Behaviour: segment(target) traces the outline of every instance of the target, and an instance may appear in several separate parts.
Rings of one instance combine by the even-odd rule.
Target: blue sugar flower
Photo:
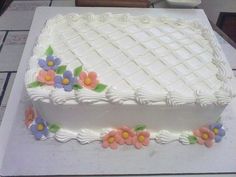
[[[221,141],[223,137],[224,135],[225,137],[225,131],[222,126],[224,126],[220,123],[215,123],[211,125],[210,124],[209,128],[213,133],[214,131],[215,137],[215,142],[217,143]]]
[[[35,120],[34,124],[30,127],[30,129],[32,133],[37,140],[40,140],[43,136],[47,136],[49,132],[48,133],[48,129],[46,121],[42,119],[44,118],[40,117],[42,116],[38,116]]]
[[[68,91],[72,91],[73,87],[74,83],[75,85],[76,80],[75,76],[74,78],[71,71],[65,71],[62,78],[62,76],[56,76],[55,79],[55,85],[53,85],[57,88],[64,88],[64,90],[70,92]]]
[[[38,64],[40,67],[47,71],[50,70],[56,70],[60,64],[61,62],[62,61],[58,58],[54,56],[47,56],[46,60],[42,59],[39,59]]]

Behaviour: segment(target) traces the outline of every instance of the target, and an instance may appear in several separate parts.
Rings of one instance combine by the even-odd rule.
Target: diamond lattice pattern
[[[83,64],[85,69],[89,71],[96,71],[99,75],[100,80],[108,85],[121,89],[130,90],[134,90],[140,87],[156,90],[163,92],[175,90],[187,93],[200,89],[208,90],[220,88],[220,82],[216,79],[217,68],[212,64],[213,50],[209,42],[201,34],[201,30],[192,28],[190,25],[182,24],[177,25],[170,22],[160,21],[150,24],[130,22],[117,22],[117,20],[113,20],[90,22],[82,19],[68,23],[61,23],[56,26],[55,34],[52,39],[52,46],[58,56],[62,59],[63,63],[68,64],[71,69]]]

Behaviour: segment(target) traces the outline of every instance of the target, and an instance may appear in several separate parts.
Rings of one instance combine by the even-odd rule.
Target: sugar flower
[[[121,137],[119,133],[118,132],[113,130],[113,131],[110,132],[103,137],[102,147],[106,148],[110,147],[112,149],[116,149],[118,148],[118,144],[122,144],[122,142],[123,142]]]
[[[37,77],[37,81],[38,81],[44,84],[49,85],[54,85],[55,73],[53,70],[47,70],[49,71],[41,70],[38,75]]]
[[[42,59],[39,59],[38,64],[39,66],[45,70],[56,70],[60,64],[61,62],[62,61],[58,58],[54,56],[47,56],[46,60]]]
[[[133,137],[135,136],[135,132],[130,128],[126,126],[124,126],[118,129],[118,133],[119,133],[122,139],[122,144],[124,144],[131,145],[133,142]]]
[[[25,111],[25,117],[24,121],[26,126],[29,127],[30,125],[34,120],[36,116],[32,106],[29,106]]]
[[[134,146],[138,149],[143,148],[141,147],[146,146],[148,145],[150,140],[149,141],[150,135],[150,133],[146,131],[140,131],[142,132],[137,132],[136,136],[133,138],[133,142]]]
[[[206,127],[202,127],[198,129],[193,132],[196,137],[197,135],[197,142],[202,145],[204,144],[207,147],[211,147],[213,144],[213,140],[215,137],[214,133],[208,128]]]
[[[30,128],[33,135],[34,135],[35,139],[40,140],[43,136],[47,137],[48,133],[48,129],[46,121],[45,122],[41,116],[38,116],[35,120],[35,122]]]
[[[81,86],[89,89],[95,89],[96,87],[99,82],[97,79],[97,74],[95,72],[91,72],[85,73],[87,72],[81,72],[79,76],[79,79],[78,80]]]
[[[220,123],[215,123],[211,125],[210,124],[209,128],[213,133],[214,131],[215,137],[215,142],[218,142],[216,143],[220,142],[225,135],[225,131],[222,126],[224,126]]]
[[[58,88],[64,88],[64,90],[70,92],[68,91],[72,91],[73,87],[73,86],[75,83],[76,79],[72,76],[72,72],[70,71],[65,71],[62,78],[62,76],[56,76],[55,79],[55,87]]]

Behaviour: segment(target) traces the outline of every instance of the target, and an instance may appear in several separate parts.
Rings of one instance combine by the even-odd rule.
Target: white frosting
[[[68,101],[72,100],[73,101],[75,100],[75,96],[74,91],[68,92],[63,91],[65,90],[59,89],[55,89],[52,93],[51,97],[53,102],[53,103],[58,104],[63,104]]]
[[[96,131],[88,129],[82,129],[77,132],[66,129],[58,129],[60,130],[55,133],[55,139],[61,142],[67,142],[74,139],[78,141],[82,144],[87,144],[92,142],[101,140],[103,136],[111,130],[112,129],[103,129],[100,131]]]
[[[150,91],[140,88],[142,89],[137,89],[135,94],[136,100],[138,103],[143,104],[153,104],[161,102],[165,102],[166,100],[166,94],[164,93],[155,93],[154,91]]]
[[[179,139],[180,135],[179,133],[172,133],[167,130],[163,130],[159,131],[156,137],[156,141],[159,143],[164,144],[169,143],[175,141],[177,141]]]
[[[108,101],[109,100],[112,103],[124,104],[125,102],[130,101],[135,101],[135,96],[133,92],[127,91],[122,91],[115,89],[111,87],[111,88],[108,89],[106,93],[106,97]]]
[[[37,101],[39,100],[45,102],[50,102],[50,98],[51,96],[52,90],[48,90],[39,88],[30,88],[30,89],[28,88],[27,90],[29,95],[32,100]]]
[[[102,82],[110,87],[104,92],[98,93],[84,89],[67,93],[63,93],[63,89],[51,89],[50,91],[43,86],[40,88],[26,88],[32,100],[39,100],[45,102],[52,102],[56,104],[73,104],[84,103],[97,104],[104,103],[133,104],[167,104],[172,106],[176,105],[191,104],[197,103],[203,106],[211,104],[218,104],[223,105],[229,103],[233,96],[230,84],[232,76],[232,72],[224,61],[221,49],[212,33],[197,22],[191,22],[180,19],[171,19],[167,17],[137,16],[132,16],[128,14],[113,14],[109,13],[98,15],[90,13],[81,15],[77,14],[60,15],[48,20],[38,39],[38,42],[34,49],[33,55],[30,59],[29,69],[26,74],[25,79],[26,85],[36,80],[36,76],[40,68],[37,64],[39,58],[43,57],[46,49],[50,44],[54,50],[55,55],[61,58],[63,64],[73,67],[69,63],[77,62],[82,64],[86,70],[93,70],[97,72]]]
[[[76,132],[71,131],[66,129],[60,129],[57,133],[56,131],[55,138],[55,139],[61,142],[67,142],[73,139],[77,139],[77,137],[78,133]]]
[[[91,130],[87,129],[81,129],[83,130],[79,131],[77,138],[78,141],[82,144],[86,144],[90,143],[94,141],[100,140],[101,138],[101,134],[102,133]]]
[[[97,130],[98,131],[87,129],[82,129],[77,132],[65,129],[61,129],[57,132],[55,134],[55,139],[61,142],[67,142],[71,140],[76,140],[80,143],[82,144],[86,144],[91,143],[95,141],[101,141],[103,136],[108,133],[110,132],[108,131],[114,130],[112,128],[105,130],[103,129],[99,131]],[[167,144],[176,141],[180,142],[182,144],[186,145],[190,144],[189,139],[188,137],[193,135],[194,134],[190,131],[175,132],[171,132],[167,130],[159,130],[161,131],[154,132],[150,132],[150,138],[151,140],[155,140],[158,143],[163,144]]]
[[[106,101],[106,97],[105,97],[104,93],[97,93],[93,91],[86,89],[82,89],[78,91],[76,91],[75,96],[76,94],[76,98],[78,102],[87,103],[94,103],[104,101]]]

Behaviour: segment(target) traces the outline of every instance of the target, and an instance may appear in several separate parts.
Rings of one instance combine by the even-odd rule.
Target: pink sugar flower
[[[137,132],[136,136],[134,136],[133,141],[134,146],[138,149],[142,148],[142,146],[146,146],[148,145],[150,140],[149,141],[150,135],[150,133],[146,131],[140,131],[142,132]]]
[[[113,149],[117,149],[118,148],[118,144],[122,144],[122,138],[121,138],[119,133],[118,132],[113,130],[113,131],[110,132],[103,137],[102,147],[105,148],[111,147],[109,148]]]
[[[95,72],[91,72],[85,73],[87,72],[81,72],[79,76],[78,82],[79,82],[81,86],[89,89],[95,89],[96,87],[99,82],[97,79],[97,74]]]
[[[213,141],[215,137],[214,131],[213,133],[209,128],[205,127],[202,127],[198,129],[193,132],[196,137],[197,135],[197,142],[202,145],[204,144],[207,147],[211,147],[213,145]]]
[[[119,133],[122,139],[122,142],[120,143],[130,145],[133,143],[133,137],[135,136],[135,132],[130,128],[126,126],[124,126],[118,129],[118,133]]]
[[[24,121],[26,126],[29,127],[29,126],[34,120],[36,116],[32,106],[29,106],[25,111],[25,117]]]
[[[46,70],[41,70],[38,75],[37,78],[38,81],[44,84],[49,85],[54,85],[55,72],[52,70],[44,71]]]

